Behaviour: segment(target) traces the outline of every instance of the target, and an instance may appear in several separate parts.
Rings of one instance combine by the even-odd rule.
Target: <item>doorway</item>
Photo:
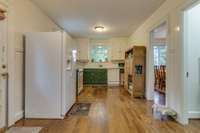
[[[151,52],[153,56],[151,58],[153,66],[153,87],[154,104],[159,105],[165,106],[166,104],[166,74],[167,56],[167,31],[168,33],[167,27],[167,23],[165,22],[160,25],[152,30],[151,33]]]
[[[199,38],[200,32],[200,14],[199,16],[200,9],[200,5],[199,1],[184,11],[183,18],[184,16],[183,23],[183,31],[184,51],[184,71],[185,75],[184,76],[184,80],[185,94],[187,102],[186,101],[187,105],[185,109],[186,111],[185,113],[187,121],[191,119],[200,119],[200,36]]]

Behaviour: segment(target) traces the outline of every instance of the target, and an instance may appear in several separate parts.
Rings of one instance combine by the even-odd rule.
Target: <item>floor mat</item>
[[[88,115],[90,110],[91,104],[92,103],[76,103],[72,108],[69,114],[70,115],[87,116]]]
[[[11,128],[4,133],[39,133],[42,129],[42,127],[13,127]]]

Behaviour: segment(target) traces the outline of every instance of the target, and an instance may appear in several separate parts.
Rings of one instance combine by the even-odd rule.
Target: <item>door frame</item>
[[[4,22],[4,26],[5,26],[3,30],[5,31],[2,31],[6,33],[4,35],[5,39],[4,37],[5,40],[4,40],[5,45],[2,46],[4,50],[4,56],[2,53],[3,59],[4,61],[0,63],[1,66],[0,67],[4,67],[2,66],[5,65],[5,68],[1,70],[1,74],[0,76],[2,77],[0,77],[2,81],[1,80],[2,84],[1,82],[1,87],[3,87],[2,93],[3,95],[3,108],[4,106],[2,113],[6,116],[4,117],[5,119],[1,122],[3,122],[0,126],[4,126],[0,128],[7,128],[9,124],[8,122],[9,116],[9,109],[8,111],[9,107],[8,103],[9,101],[9,94],[8,77],[8,3],[4,2],[6,1],[0,0],[0,7],[6,11],[5,13],[6,19],[2,21],[6,21]],[[3,53],[3,50],[2,51]]]
[[[153,95],[154,89],[154,68],[153,51],[153,46],[151,42],[152,42],[152,31],[154,30],[163,24],[166,23],[167,29],[167,37],[166,41],[167,49],[167,63],[165,64],[169,64],[169,41],[170,37],[169,30],[169,17],[167,16],[165,17],[152,26],[148,31],[148,35],[149,41],[148,40],[149,45],[148,45],[149,47],[147,53],[148,56],[147,61],[147,72],[148,70],[149,74],[147,74],[147,80],[146,82],[147,86],[147,90],[146,95],[148,100],[153,100],[154,98],[154,93]],[[168,89],[167,89],[169,81],[168,83],[168,79],[169,75],[167,72],[166,79],[166,100],[165,98],[166,103],[165,106],[169,105],[168,104],[167,100],[168,98]],[[166,71],[170,70],[169,69],[169,65],[166,65]]]
[[[15,43],[13,38],[14,34],[10,25],[10,13],[9,2],[6,0],[0,0],[0,6],[6,10],[7,22],[7,32],[6,30],[7,38],[7,67],[8,79],[7,96],[7,125],[5,126],[9,127],[13,125],[15,121],[14,108],[14,86],[15,68],[14,63],[15,65],[15,55],[14,57],[15,51],[15,47],[13,47]]]
[[[188,3],[181,8],[181,21],[180,25],[181,35],[180,41],[181,39],[181,44],[183,44],[182,48],[181,49],[181,59],[182,63],[181,74],[181,82],[183,89],[183,95],[182,93],[183,101],[182,105],[183,111],[183,124],[189,124],[188,107],[189,106],[188,99],[188,92],[189,88],[188,74],[188,54],[187,47],[188,47],[186,35],[185,24],[186,24],[185,20],[186,18],[185,14],[187,11],[200,4],[200,0],[195,0],[193,1]]]

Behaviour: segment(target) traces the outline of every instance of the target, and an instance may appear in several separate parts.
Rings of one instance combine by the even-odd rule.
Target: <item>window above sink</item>
[[[111,59],[110,53],[110,49],[111,49],[109,45],[102,45],[98,44],[96,45],[92,45],[90,51],[90,56],[91,62],[98,63],[105,62],[109,62]]]

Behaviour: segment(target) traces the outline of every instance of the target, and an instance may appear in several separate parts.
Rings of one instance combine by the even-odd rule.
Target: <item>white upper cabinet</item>
[[[111,55],[111,60],[115,61],[116,60],[124,60],[125,58],[125,51],[128,45],[128,39],[126,38],[115,38],[107,40],[92,40],[83,38],[75,40],[77,41],[78,60],[83,61],[87,61],[91,58],[89,56],[90,51],[90,47],[93,45],[109,45],[110,49],[109,52],[110,57]]]
[[[88,39],[77,39],[77,46],[78,44],[77,48],[77,52],[79,53],[77,53],[78,57],[78,60],[89,60],[89,46],[90,40]]]
[[[127,47],[128,43],[128,40],[125,38],[118,38],[116,39],[112,39],[111,41],[112,45],[111,54],[112,60],[124,60],[125,58],[125,51]]]

